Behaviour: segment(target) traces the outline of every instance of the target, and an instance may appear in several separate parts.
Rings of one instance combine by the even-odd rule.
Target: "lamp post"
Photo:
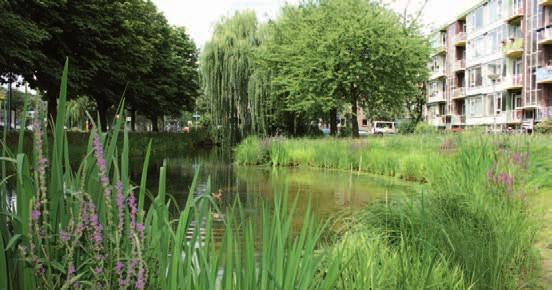
[[[500,77],[500,75],[495,73],[492,73],[487,76],[492,82],[493,90],[493,106],[492,110],[493,114],[493,131],[496,131],[496,103],[495,105],[496,99],[496,82]]]

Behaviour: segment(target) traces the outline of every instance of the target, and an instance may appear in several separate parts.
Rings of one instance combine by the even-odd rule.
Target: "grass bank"
[[[532,202],[537,194],[552,188],[552,138],[544,136],[483,136],[472,132],[461,135],[439,136],[432,135],[404,136],[358,140],[333,139],[299,140],[249,138],[236,148],[235,159],[238,164],[256,165],[313,167],[355,171],[399,177],[406,180],[426,182],[425,191],[369,205],[360,216],[356,214],[346,232],[336,233],[339,243],[347,245],[354,254],[347,258],[368,268],[377,255],[370,254],[372,237],[384,237],[386,247],[394,253],[425,261],[426,265],[441,261],[452,273],[461,272],[459,288],[491,289],[546,288],[539,278],[541,260],[539,249],[546,254],[541,235],[543,219],[542,212]],[[351,283],[361,266],[357,265],[346,271]],[[407,284],[394,286],[411,288]]]
[[[134,157],[143,156],[144,151],[151,139],[152,145],[152,154],[155,156],[166,157],[179,156],[188,153],[192,150],[200,148],[202,149],[216,146],[209,133],[204,130],[193,130],[188,134],[179,133],[149,132],[128,132],[129,143],[129,156]],[[71,149],[74,159],[82,159],[89,144],[90,137],[90,133],[80,132],[71,132],[66,132],[67,142]],[[24,152],[31,155],[33,148],[33,133],[28,131],[24,133],[23,146]],[[7,145],[14,153],[19,143],[19,132],[11,132],[7,134]],[[53,136],[49,133],[45,141],[46,144],[53,144]],[[118,149],[122,151],[123,145],[123,141],[120,137],[117,142]]]

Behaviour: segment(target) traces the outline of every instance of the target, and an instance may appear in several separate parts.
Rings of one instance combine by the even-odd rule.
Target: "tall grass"
[[[5,154],[0,160],[14,172],[13,176],[3,175],[0,202],[0,289],[60,289],[79,288],[102,289],[463,289],[509,289],[525,287],[535,273],[535,254],[532,247],[537,226],[522,198],[533,189],[549,185],[545,178],[536,178],[526,172],[546,175],[532,164],[550,165],[530,152],[548,152],[546,147],[532,148],[521,140],[455,140],[454,146],[443,146],[441,137],[432,136],[425,140],[403,137],[362,142],[331,139],[322,141],[277,139],[273,140],[249,139],[236,150],[237,162],[247,164],[271,164],[275,166],[308,166],[372,172],[428,182],[427,193],[374,204],[355,217],[359,221],[330,243],[320,237],[328,232],[325,223],[318,223],[309,206],[301,224],[294,223],[298,199],[289,201],[284,189],[271,202],[260,202],[256,213],[245,212],[238,201],[231,207],[222,207],[217,199],[211,197],[209,188],[199,197],[194,196],[195,180],[185,205],[178,205],[166,189],[167,177],[165,164],[160,168],[158,191],[146,191],[152,142],[146,148],[141,181],[132,181],[129,176],[129,135],[119,118],[107,133],[94,128],[87,143],[86,155],[75,169],[71,167],[70,149],[64,127],[68,64],[62,77],[57,117],[50,142],[45,136],[45,125],[37,121],[34,126],[33,155],[29,155],[20,150],[14,155]],[[4,185],[13,180],[13,191]],[[14,194],[16,202],[6,202]]]
[[[316,254],[322,229],[316,222],[312,213],[306,214],[300,229],[291,229],[296,203],[288,203],[286,195],[276,197],[273,204],[267,203],[260,211],[260,220],[248,217],[236,206],[236,214],[221,212],[216,202],[207,194],[196,199],[191,191],[188,200],[181,211],[166,190],[166,168],[161,166],[158,192],[154,194],[146,192],[148,165],[152,143],[148,147],[140,187],[136,186],[129,178],[129,138],[120,121],[116,121],[111,132],[107,134],[94,129],[88,142],[87,154],[77,168],[72,169],[66,135],[63,129],[68,67],[66,63],[62,80],[57,119],[53,127],[53,144],[46,144],[45,126],[38,121],[34,128],[34,148],[32,158],[22,152],[13,157],[2,157],[2,161],[13,167],[15,176],[4,176],[3,184],[12,177],[15,181],[15,209],[3,201],[1,210],[2,221],[0,235],[0,289],[62,289],[75,288],[114,289],[275,289],[294,287],[300,289],[331,289],[335,279],[335,266],[325,260],[325,255]],[[214,215],[223,223],[223,241],[214,241]],[[3,189],[0,200],[6,201],[11,193]],[[117,145],[122,135],[122,151]]]
[[[356,219],[352,232],[341,233],[345,238],[334,247],[345,247],[342,251],[347,258],[347,253],[360,251],[367,258],[363,259],[350,254],[348,262],[365,263],[366,269],[373,269],[373,259],[390,252],[388,259],[407,257],[424,261],[424,265],[433,264],[437,266],[431,274],[439,276],[443,268],[457,274],[450,284],[441,284],[433,288],[513,289],[537,286],[536,280],[539,270],[539,255],[534,246],[539,228],[539,212],[530,207],[527,199],[537,191],[551,187],[552,167],[552,139],[544,136],[482,136],[473,132],[462,135],[439,136],[435,135],[402,136],[387,138],[371,138],[363,141],[330,139],[322,140],[278,140],[280,151],[285,151],[289,161],[282,161],[272,166],[299,166],[351,170],[398,177],[408,180],[426,182],[424,192],[369,205]],[[369,270],[370,278],[356,276],[355,267],[345,266],[347,276],[339,281],[353,289],[355,284],[370,288],[373,279],[378,279],[378,273]],[[408,278],[385,282],[392,288],[421,288],[413,277],[420,276],[396,272],[388,274]],[[242,144],[236,150],[241,151],[248,144]],[[389,247],[382,250],[379,243]],[[411,269],[416,269],[416,264],[410,264]],[[378,249],[379,254],[375,254],[373,249]],[[442,283],[449,280],[443,277]]]

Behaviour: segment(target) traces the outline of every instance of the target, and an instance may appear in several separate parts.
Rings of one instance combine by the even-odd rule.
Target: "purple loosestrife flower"
[[[136,282],[135,287],[136,285],[136,288],[141,290],[145,288],[145,281],[146,277],[145,270],[142,264],[140,267],[138,271]]]
[[[69,241],[71,237],[69,233],[63,230],[60,230],[59,236],[61,241],[65,242]]]
[[[118,212],[118,233],[122,235],[124,224],[124,203],[123,186],[121,181],[119,180],[116,185],[116,204]]]
[[[115,267],[115,273],[119,275],[121,274],[123,269],[124,265],[121,261],[117,261]]]
[[[33,220],[37,221],[40,218],[41,214],[39,210],[33,210],[31,214]]]
[[[93,142],[94,156],[95,156],[98,169],[98,174],[100,178],[100,182],[103,188],[104,192],[104,201],[106,205],[108,218],[107,219],[108,225],[111,225],[112,221],[111,220],[111,191],[106,162],[103,146],[99,134],[95,133],[93,138]]]
[[[130,210],[130,233],[131,239],[133,235],[136,227],[136,221],[137,213],[136,200],[132,191],[131,191],[128,199],[128,203]]]

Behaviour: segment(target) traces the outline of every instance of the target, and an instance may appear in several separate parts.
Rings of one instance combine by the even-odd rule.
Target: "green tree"
[[[417,30],[415,26],[406,26],[399,15],[378,3],[364,0],[322,0],[308,2],[298,7],[285,7],[282,16],[273,23],[274,33],[270,41],[262,42],[268,46],[263,58],[272,69],[272,81],[276,88],[275,94],[285,98],[286,110],[294,112],[330,112],[332,125],[336,111],[345,103],[351,107],[351,119],[353,135],[358,138],[358,128],[357,113],[360,106],[367,108],[368,112],[385,108],[389,110],[404,109],[406,98],[418,92],[419,86],[427,76],[426,64],[429,53],[427,42]]]
[[[226,132],[225,140],[232,143],[236,142],[245,135],[253,132],[251,103],[255,102],[249,94],[251,76],[254,70],[253,56],[255,48],[259,46],[259,40],[257,36],[257,18],[253,11],[237,12],[232,18],[224,18],[215,26],[214,33],[211,39],[205,46],[200,57],[200,66],[203,88],[205,96],[210,102],[212,120],[215,126],[220,127]]]
[[[33,69],[33,64],[45,57],[38,48],[41,42],[48,36],[45,30],[38,26],[24,11],[19,4],[20,1],[10,0],[0,0],[0,83],[16,81],[15,75],[28,74],[32,73]],[[42,5],[47,5],[48,1],[44,1]]]

